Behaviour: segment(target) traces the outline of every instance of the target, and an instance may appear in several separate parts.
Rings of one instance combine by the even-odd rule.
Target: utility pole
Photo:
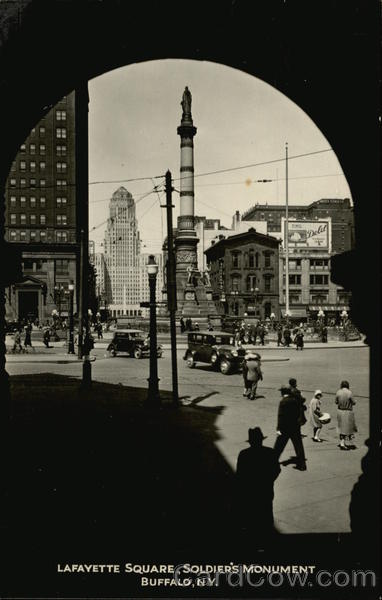
[[[178,385],[177,356],[176,343],[176,315],[177,305],[176,282],[176,272],[175,255],[173,234],[172,211],[172,178],[170,170],[166,171],[166,202],[167,228],[167,251],[168,255],[167,264],[167,293],[168,309],[170,317],[171,354],[172,372],[173,404],[179,406]]]
[[[288,143],[286,143],[286,198],[285,196],[286,203],[286,207],[285,214],[286,218],[285,223],[285,284],[286,282],[285,289],[286,296],[285,299],[285,314],[288,320],[289,314],[289,237],[288,208]]]
[[[79,301],[79,325],[78,348],[78,357],[83,359],[83,371],[81,388],[88,389],[91,385],[91,366],[89,354],[90,350],[89,321],[88,307],[89,301],[89,221],[88,175],[89,162],[88,153],[88,110],[89,98],[87,80],[80,82],[75,89],[75,122],[76,192],[76,207],[77,225],[80,237]]]

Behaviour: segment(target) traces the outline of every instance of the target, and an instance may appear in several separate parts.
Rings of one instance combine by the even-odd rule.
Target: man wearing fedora
[[[261,358],[259,354],[255,353],[247,352],[244,359],[243,368],[244,390],[243,395],[249,397],[250,400],[254,400],[256,397],[258,382],[263,379],[260,363]]]
[[[273,512],[274,482],[280,472],[280,468],[276,454],[272,448],[262,446],[265,438],[259,426],[248,430],[248,441],[250,447],[241,451],[238,457],[236,475],[236,516],[240,529],[259,535],[271,533],[274,527]]]
[[[299,470],[306,470],[306,462],[301,433],[301,401],[299,397],[291,392],[290,386],[285,384],[280,387],[282,398],[279,405],[277,427],[277,437],[275,442],[274,449],[278,458],[280,457],[289,439],[292,441],[296,454],[296,464],[295,468]]]

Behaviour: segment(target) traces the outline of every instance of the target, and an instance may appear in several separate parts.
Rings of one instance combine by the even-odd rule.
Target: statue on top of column
[[[184,92],[183,93],[181,104],[183,112],[183,118],[187,115],[191,116],[191,108],[192,96],[190,91],[186,85]]]

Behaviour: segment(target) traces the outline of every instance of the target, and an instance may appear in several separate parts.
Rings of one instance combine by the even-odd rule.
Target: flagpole
[[[285,201],[285,267],[285,314],[287,318],[289,315],[289,224],[288,220],[289,216],[288,211],[289,210],[288,203],[288,144],[287,142],[285,148],[286,156],[285,160],[286,176]]]

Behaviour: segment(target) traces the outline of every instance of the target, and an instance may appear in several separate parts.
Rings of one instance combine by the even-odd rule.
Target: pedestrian
[[[240,451],[237,462],[234,501],[234,517],[240,530],[245,531],[258,538],[273,532],[274,523],[273,512],[274,483],[280,472],[280,468],[277,457],[273,449],[262,445],[265,438],[259,426],[248,430],[248,442],[250,447]]]
[[[327,333],[328,331],[326,326],[324,325],[323,324],[321,331],[321,339],[322,343],[327,343]]]
[[[23,350],[21,343],[21,333],[19,329],[17,329],[14,334],[13,338],[14,342],[12,350],[13,354],[14,353],[18,350],[20,352],[24,351]]]
[[[199,331],[199,326],[198,322],[195,322],[194,327],[193,325],[193,330],[198,331]]]
[[[47,348],[51,348],[50,344],[50,329],[48,328],[46,328],[43,335],[43,342],[46,347]]]
[[[280,323],[277,327],[277,346],[283,345],[283,340],[282,342],[283,336],[283,329],[281,324]]]
[[[258,382],[263,380],[263,375],[262,373],[260,360],[261,358],[259,354],[247,353],[245,357],[245,361],[243,367],[243,376],[245,383],[247,386],[247,395],[250,400],[254,400],[256,397]],[[245,370],[245,376],[244,373],[244,368]]]
[[[323,425],[320,419],[323,415],[321,408],[321,402],[322,394],[321,390],[316,390],[313,397],[310,402],[309,407],[309,421],[312,426],[313,430],[313,435],[312,440],[315,442],[322,442],[322,439],[320,438],[320,434],[322,426]]]
[[[354,445],[347,445],[345,441],[351,441],[357,431],[353,409],[355,402],[352,396],[352,393],[349,387],[349,382],[345,380],[341,382],[340,387],[336,394],[335,402],[337,405],[337,418],[338,430],[340,441],[340,450],[346,450],[353,449]]]
[[[186,329],[185,323],[182,315],[180,318],[179,324],[180,322],[180,327],[181,333],[184,333]]]
[[[192,331],[192,322],[191,318],[187,318],[186,321],[186,330],[191,331]]]
[[[301,403],[297,396],[292,393],[289,386],[285,384],[280,387],[282,398],[280,402],[278,410],[277,431],[277,435],[274,447],[277,457],[280,457],[288,441],[292,441],[296,454],[296,463],[295,468],[302,471],[306,471],[306,462],[300,427],[301,411]]]
[[[291,394],[299,401],[301,413],[300,414],[300,418],[299,422],[300,426],[304,425],[307,421],[305,416],[305,412],[307,408],[305,404],[306,398],[302,396],[301,392],[297,386],[297,380],[294,378],[289,378],[289,389]]]
[[[302,330],[300,328],[295,335],[294,342],[296,345],[296,349],[298,352],[299,348],[302,352],[304,345],[304,335]]]
[[[264,346],[264,341],[265,335],[266,333],[265,328],[263,324],[260,324],[259,328],[258,329],[258,333],[260,340],[261,345]]]
[[[209,331],[213,331],[213,327],[210,320],[208,320],[207,325],[208,332]]]
[[[286,326],[284,330],[284,346],[289,347],[291,342],[291,334],[290,330],[288,326]]]
[[[103,339],[102,324],[103,323],[99,322],[96,324],[97,336],[98,334],[98,339]]]
[[[32,326],[30,322],[28,322],[28,323],[25,327],[25,331],[24,346],[26,349],[29,345],[30,348],[32,348],[31,336],[32,330]]]
[[[253,323],[252,323],[250,327],[250,332],[251,342],[254,344],[256,344],[257,334],[257,325]]]

